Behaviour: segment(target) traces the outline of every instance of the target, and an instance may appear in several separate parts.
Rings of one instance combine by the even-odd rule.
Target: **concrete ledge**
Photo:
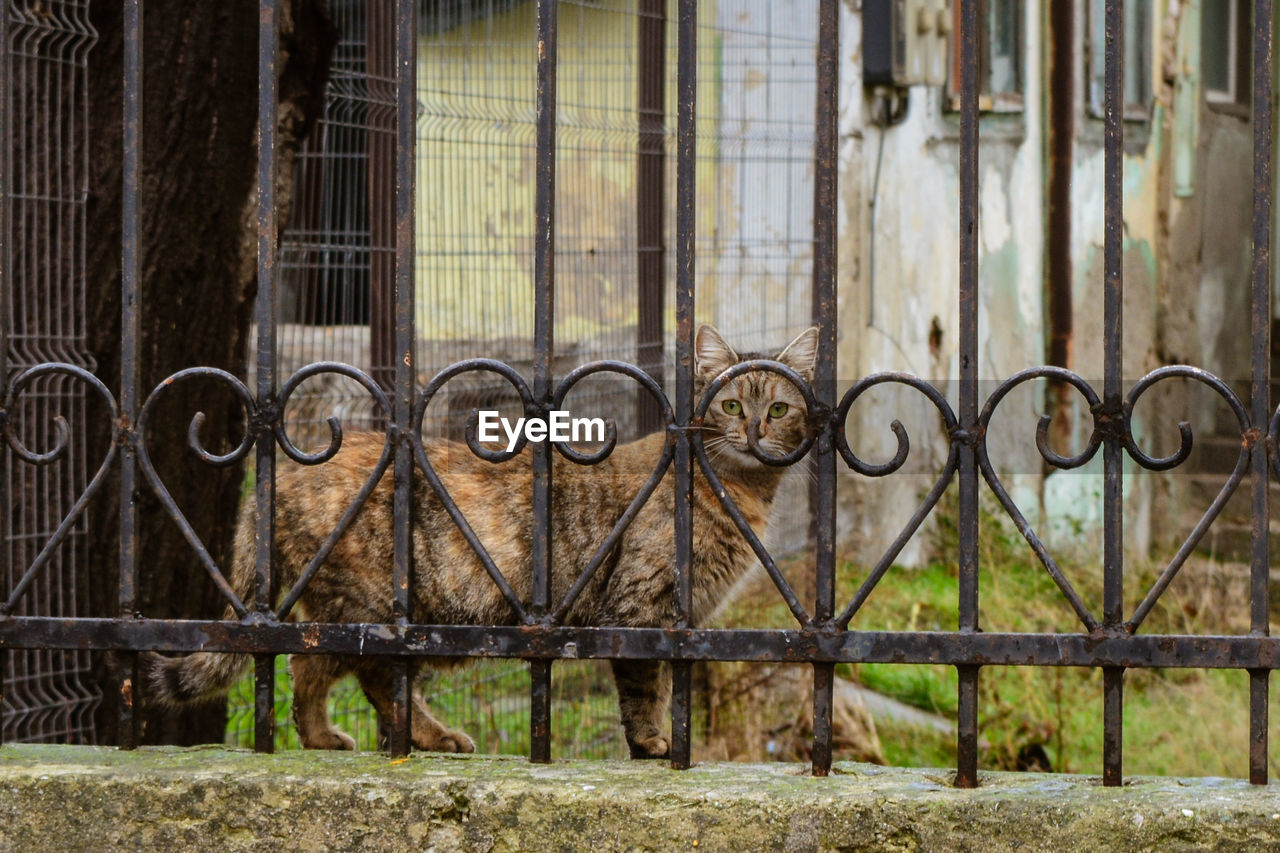
[[[567,762],[538,767],[520,759],[423,755],[398,760],[375,754],[287,753],[269,757],[221,749],[144,749],[133,753],[92,747],[8,745],[0,748],[0,850],[62,849],[277,850],[723,850],[747,853],[769,850],[1056,850],[1105,849],[1146,850],[1280,848],[1280,786],[1257,788],[1233,779],[1137,779],[1120,791],[1104,789],[1097,778],[1039,774],[984,773],[978,791],[950,788],[951,772],[841,764],[833,778],[812,779],[800,765],[702,765],[682,773],[652,762]]]

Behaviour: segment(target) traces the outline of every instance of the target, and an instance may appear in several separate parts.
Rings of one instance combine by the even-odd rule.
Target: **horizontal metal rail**
[[[976,633],[956,632],[645,628],[294,623],[240,623],[211,620],[12,618],[0,621],[0,649],[38,648],[292,654],[437,655],[542,660],[601,659],[648,659],[682,661],[723,661],[934,664],[961,666],[1042,666],[1243,669],[1280,669],[1280,638],[1252,636]]]

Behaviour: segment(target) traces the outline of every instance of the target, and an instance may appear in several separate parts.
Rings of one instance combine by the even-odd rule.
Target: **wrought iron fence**
[[[1210,373],[1184,364],[1157,369],[1126,390],[1122,383],[1123,0],[1105,2],[1105,365],[1102,392],[1067,368],[1030,368],[1004,380],[984,402],[978,397],[978,0],[960,0],[959,406],[924,379],[898,372],[867,375],[837,398],[835,377],[838,1],[819,0],[814,165],[813,319],[820,329],[819,359],[812,385],[777,361],[746,361],[720,376],[695,400],[693,379],[695,183],[698,3],[678,1],[674,402],[644,369],[619,361],[593,361],[558,378],[553,375],[556,211],[557,2],[537,2],[536,191],[534,333],[531,381],[498,360],[470,359],[450,365],[419,389],[414,367],[416,0],[397,0],[394,11],[395,159],[393,379],[387,392],[369,375],[349,365],[316,362],[282,378],[276,362],[278,253],[276,199],[276,1],[260,4],[257,357],[254,388],[212,367],[183,370],[149,393],[138,387],[139,172],[140,0],[125,0],[125,48],[122,371],[118,398],[87,367],[67,362],[36,363],[6,383],[1,424],[18,464],[45,465],[66,451],[65,434],[50,448],[28,446],[14,419],[25,393],[42,376],[72,377],[105,402],[114,421],[114,446],[38,556],[19,570],[0,612],[0,649],[114,649],[130,661],[119,676],[122,746],[133,746],[139,650],[249,652],[256,662],[256,748],[272,748],[275,656],[312,653],[388,656],[396,662],[389,744],[393,754],[409,751],[410,655],[524,658],[531,664],[531,760],[550,760],[550,671],[554,660],[590,658],[670,661],[673,675],[671,759],[676,768],[690,765],[691,665],[700,660],[809,662],[813,666],[814,775],[830,772],[833,669],[841,661],[953,665],[959,674],[957,786],[978,784],[978,685],[984,665],[1101,667],[1104,675],[1104,782],[1121,784],[1123,685],[1127,668],[1188,667],[1241,669],[1250,673],[1250,781],[1267,781],[1268,676],[1280,661],[1280,644],[1268,635],[1268,477],[1280,473],[1280,418],[1269,402],[1270,310],[1272,4],[1254,2],[1252,372],[1248,402]],[[551,598],[551,477],[557,452],[563,465],[599,462],[609,448],[588,457],[547,441],[532,446],[532,596],[520,600],[463,520],[426,457],[420,429],[427,406],[448,381],[469,372],[493,372],[511,384],[529,418],[541,419],[587,376],[608,372],[630,378],[655,402],[667,438],[665,453],[640,494],[648,496],[669,471],[675,483],[673,560],[676,624],[648,627],[575,627],[561,623],[571,601]],[[273,610],[271,537],[277,449],[301,464],[323,464],[338,450],[340,433],[322,453],[305,454],[288,438],[282,413],[300,383],[317,374],[347,375],[388,412],[384,465],[394,474],[394,622],[384,625],[285,622],[287,607]],[[766,464],[796,464],[808,455],[815,468],[814,609],[805,608],[731,498],[720,489],[719,500],[768,572],[797,622],[787,630],[708,629],[691,623],[694,477],[718,483],[699,429],[713,396],[733,377],[752,370],[777,372],[798,386],[808,407],[809,431],[802,444],[785,458],[771,457],[753,440],[751,452]],[[1138,448],[1131,426],[1133,407],[1153,385],[1174,376],[1205,384],[1227,402],[1239,425],[1242,449],[1228,484],[1131,614],[1124,609],[1122,458],[1154,471],[1185,462],[1193,445],[1190,427],[1182,424],[1180,449],[1159,459]],[[1013,388],[1041,377],[1077,390],[1092,414],[1093,431],[1083,451],[1067,457],[1049,447],[1047,421],[1038,426],[1037,445],[1046,463],[1058,469],[1078,468],[1102,452],[1104,472],[1104,601],[1098,614],[1079,596],[1002,485],[988,457],[987,431],[994,412]],[[255,594],[248,603],[237,598],[157,478],[144,442],[154,401],[198,375],[230,387],[244,407],[249,432],[230,454],[215,456],[190,436],[192,449],[210,463],[256,457],[257,552]],[[835,598],[835,501],[838,464],[867,477],[886,477],[900,469],[910,451],[905,430],[895,424],[898,452],[884,464],[856,457],[844,432],[850,409],[869,388],[888,383],[917,390],[936,408],[950,440],[947,461],[922,503],[848,603]],[[1148,635],[1138,629],[1232,492],[1249,476],[1252,484],[1251,632],[1243,636]],[[424,625],[413,621],[410,483],[426,477],[520,618],[517,625]],[[850,630],[850,621],[953,481],[958,487],[959,627],[955,632]],[[1021,531],[1080,621],[1075,633],[986,633],[978,626],[979,483],[985,482]],[[118,615],[83,618],[19,614],[18,607],[80,518],[86,502],[119,469],[122,538]],[[136,614],[135,489],[154,489],[240,618],[234,620],[161,620]],[[0,234],[8,238],[16,190],[0,172]],[[587,575],[601,564],[613,537],[589,560]],[[11,115],[4,111],[0,139],[13,132]],[[635,513],[618,518],[614,534],[620,536]],[[0,268],[7,288],[13,270]]]

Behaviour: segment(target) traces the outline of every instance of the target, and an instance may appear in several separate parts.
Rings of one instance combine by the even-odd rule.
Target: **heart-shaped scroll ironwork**
[[[59,415],[54,420],[56,435],[54,446],[47,450],[32,450],[23,444],[14,427],[11,417],[23,393],[37,380],[43,377],[68,376],[85,383],[101,398],[110,415],[112,438],[108,451],[93,476],[34,559],[11,589],[7,598],[0,606],[0,617],[12,613],[15,608],[82,516],[88,503],[100,489],[118,454],[121,435],[117,403],[112,394],[98,378],[82,367],[67,363],[51,362],[34,366],[21,372],[8,387],[0,413],[3,417],[3,435],[9,447],[19,459],[31,465],[47,466],[64,457],[70,444],[70,430],[64,418]]]

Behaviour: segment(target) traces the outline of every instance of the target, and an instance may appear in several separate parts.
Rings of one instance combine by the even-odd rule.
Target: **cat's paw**
[[[415,738],[414,746],[422,750],[455,753],[475,753],[475,745],[472,739],[462,731],[454,730],[442,730],[430,739],[421,739]]]
[[[635,741],[628,740],[631,759],[665,759],[670,757],[670,744],[668,738],[664,736],[658,735]]]
[[[355,750],[356,742],[351,736],[335,728],[313,735],[301,737],[304,748],[311,749],[346,750]]]

